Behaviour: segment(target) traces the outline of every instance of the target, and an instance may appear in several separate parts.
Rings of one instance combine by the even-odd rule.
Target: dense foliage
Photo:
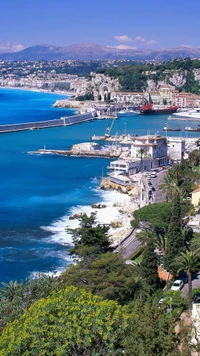
[[[3,287],[0,290],[0,335],[7,322],[12,321],[19,318],[27,308],[36,301],[49,295],[49,293],[58,289],[58,280],[44,275],[41,275],[34,279],[28,280],[24,283],[19,283],[11,280],[9,284],[2,283]]]
[[[74,285],[92,292],[106,299],[116,300],[122,304],[128,303],[134,299],[142,297],[143,300],[149,289],[144,278],[139,278],[137,270],[131,265],[126,265],[125,262],[119,254],[107,253],[102,255],[101,255],[91,262],[82,261],[76,265],[70,267],[62,274],[61,279],[63,285],[66,286]]]
[[[200,60],[192,60],[189,58],[181,59],[177,58],[176,60],[152,64],[143,62],[144,63],[125,63],[120,65],[116,65],[111,68],[106,69],[106,68],[97,69],[97,73],[104,73],[109,75],[115,78],[119,78],[120,83],[124,91],[142,91],[146,89],[147,85],[147,80],[152,79],[156,82],[164,80],[169,83],[169,77],[176,73],[182,73],[186,80],[186,83],[181,87],[177,87],[178,90],[183,91],[199,94],[199,82],[195,79],[193,70],[200,68]]]
[[[5,356],[36,355],[76,356],[89,355],[114,355],[114,352],[119,348],[128,326],[128,321],[127,308],[119,306],[116,302],[110,301],[103,301],[98,297],[91,294],[83,290],[78,290],[74,287],[70,287],[57,292],[55,292],[45,299],[41,299],[30,307],[21,318],[7,325],[0,339],[0,354]]]
[[[109,238],[108,233],[109,227],[101,224],[97,223],[96,214],[92,212],[90,216],[83,214],[79,219],[80,224],[78,228],[72,229],[67,230],[72,236],[74,246],[71,250],[71,254],[75,254],[80,256],[83,258],[87,258],[88,256],[92,256],[107,252],[113,250],[110,246]]]

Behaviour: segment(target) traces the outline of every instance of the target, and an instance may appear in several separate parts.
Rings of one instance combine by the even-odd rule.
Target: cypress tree
[[[172,208],[172,213],[171,217],[168,231],[167,236],[167,248],[165,258],[165,266],[168,271],[173,274],[177,273],[176,272],[176,268],[174,264],[174,261],[175,257],[185,250],[184,244],[184,240],[181,227],[181,218],[180,199],[180,195],[176,194],[174,198],[174,200]]]
[[[154,253],[155,248],[154,244],[153,239],[150,239],[147,243],[144,249],[143,257],[142,261],[140,265],[140,271],[141,275],[146,281],[152,290],[152,292],[158,288],[159,284],[158,269],[157,256],[155,252]]]

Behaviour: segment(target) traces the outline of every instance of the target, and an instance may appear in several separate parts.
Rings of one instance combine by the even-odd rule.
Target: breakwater
[[[110,158],[118,158],[120,154],[120,152],[118,152],[110,150],[93,150],[95,151],[89,150],[83,150],[79,151],[71,149],[71,150],[50,150],[43,148],[45,149],[40,149],[34,152],[29,152],[30,154],[34,153],[44,155],[42,154],[53,155],[69,156],[86,157],[91,157]]]
[[[61,126],[66,126],[80,123],[92,120],[93,118],[91,113],[88,113],[84,114],[70,116],[62,117],[60,119],[50,120],[35,122],[31,122],[15,124],[4,125],[0,125],[0,133],[5,133],[21,131],[28,130],[32,130],[48,128],[56,127]]]

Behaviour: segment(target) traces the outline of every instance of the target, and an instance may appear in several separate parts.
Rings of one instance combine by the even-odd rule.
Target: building
[[[136,137],[132,137],[131,142],[130,140],[126,142],[122,141],[119,143],[123,145],[126,144],[126,151],[122,151],[121,159],[115,161],[111,162],[109,167],[110,171],[110,174],[117,174],[132,175],[141,171],[147,171],[151,169],[156,168],[160,166],[164,166],[168,164],[167,147],[167,141],[166,137],[160,136],[155,136],[145,135],[147,136]],[[144,151],[141,160],[141,149],[145,150]],[[122,159],[125,152],[126,158]]]
[[[138,106],[142,105],[147,101],[149,101],[149,95],[148,93],[140,92],[112,92],[111,95],[111,100],[112,100],[119,104],[126,105]]]
[[[180,160],[183,158],[185,151],[185,139],[176,137],[167,137],[167,153],[168,157],[172,160]]]
[[[183,92],[177,95],[176,94],[175,101],[175,105],[176,105],[183,108],[186,107],[194,107],[199,106],[200,101],[200,97],[198,95],[190,93]]]
[[[153,104],[158,105],[160,104],[161,100],[160,94],[159,91],[150,91],[149,94],[150,100]]]
[[[192,203],[194,206],[198,206],[200,201],[200,185],[196,190],[192,191]]]
[[[159,166],[164,166],[168,164],[167,147],[167,138],[163,136],[155,135],[154,136],[148,135],[144,135],[146,136],[135,137],[131,145],[131,157],[134,158],[140,159],[141,153],[140,153],[142,148],[144,150],[143,159],[145,160],[150,157],[150,167],[148,168],[155,168]]]
[[[159,91],[161,103],[167,102],[167,104],[173,104],[173,93],[172,95],[173,88],[167,85],[162,85],[164,86],[160,86]]]
[[[122,160],[118,160],[111,162],[110,161],[110,166],[107,167],[110,169],[110,174],[118,174],[131,175],[137,173],[139,170],[139,162],[136,162],[132,160],[125,160],[120,159]]]

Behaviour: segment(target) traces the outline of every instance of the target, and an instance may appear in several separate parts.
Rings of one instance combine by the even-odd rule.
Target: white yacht
[[[117,114],[118,117],[127,116],[125,117],[130,116],[135,116],[141,114],[139,113],[141,112],[130,109],[126,109],[124,110],[120,110]]]
[[[193,108],[187,111],[182,111],[174,113],[170,116],[168,118],[169,120],[178,119],[182,120],[191,121],[199,120],[200,122],[200,108]]]

